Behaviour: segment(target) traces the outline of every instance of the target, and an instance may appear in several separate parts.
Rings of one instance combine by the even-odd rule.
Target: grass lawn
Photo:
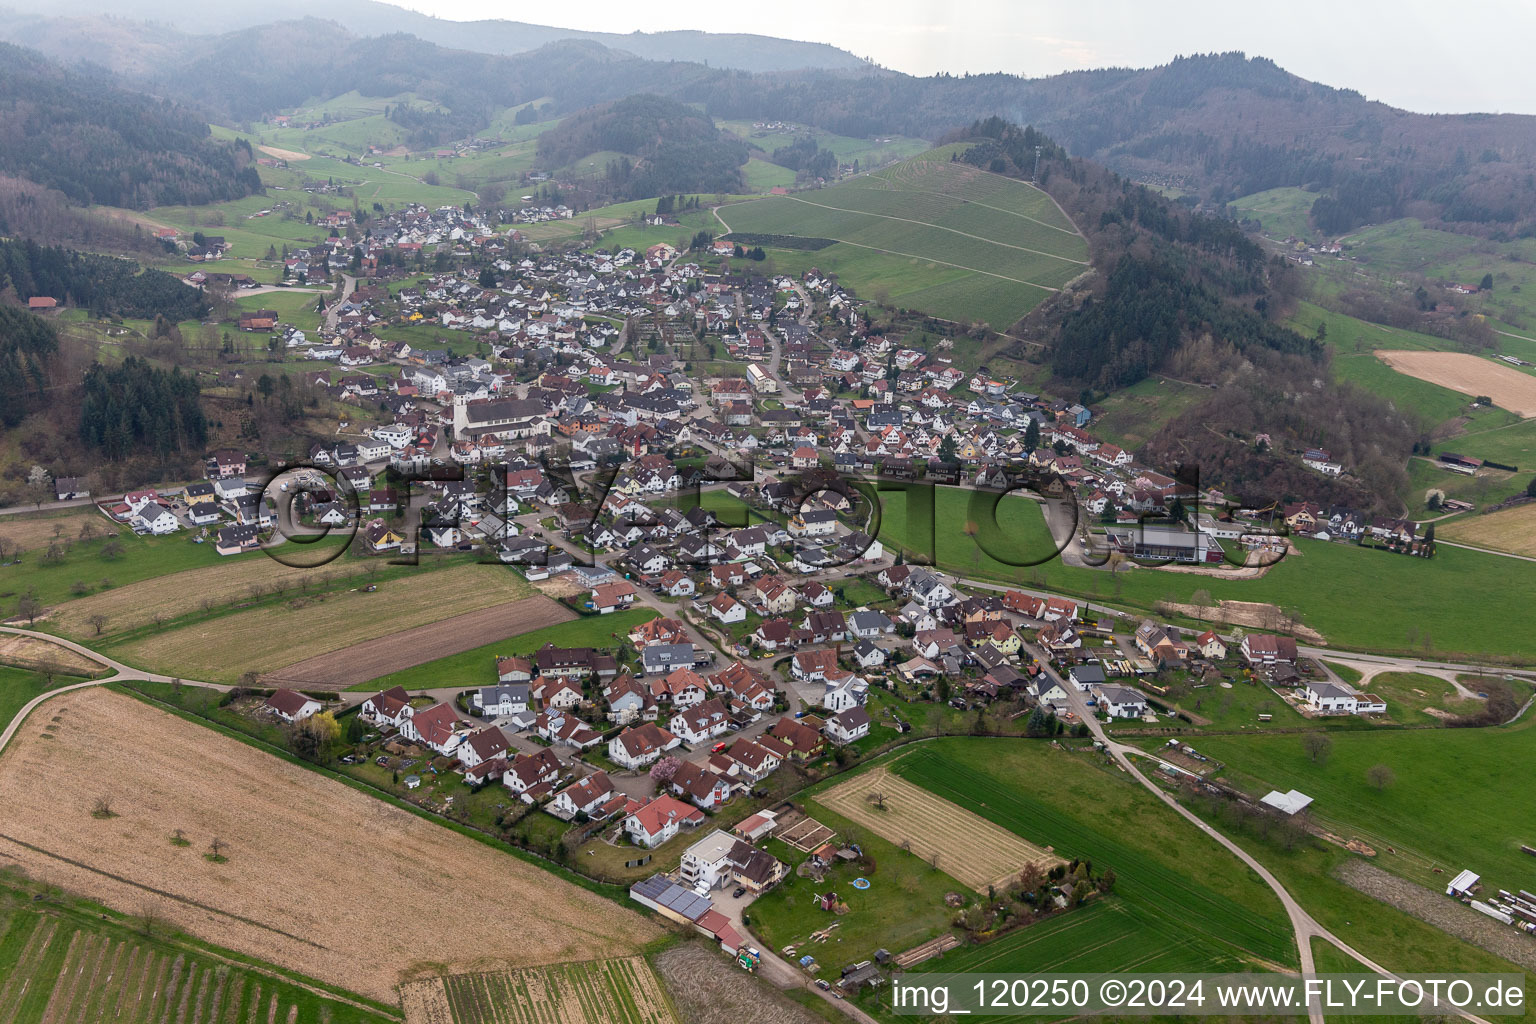
[[[9,724],[13,717],[34,697],[66,685],[81,681],[84,677],[55,674],[51,684],[44,674],[23,669],[4,666],[0,666],[0,729]]]
[[[495,684],[494,658],[501,656],[526,655],[549,643],[564,647],[589,646],[612,649],[634,626],[659,616],[652,608],[634,608],[604,616],[590,616],[543,628],[387,675],[349,688],[358,691],[377,691],[400,685],[409,690],[450,686],[475,687]]]
[[[844,964],[871,958],[878,947],[897,953],[949,931],[953,910],[943,903],[946,892],[970,895],[966,886],[908,852],[810,801],[806,804],[810,814],[845,838],[854,833],[861,848],[875,860],[873,873],[853,862],[837,864],[820,883],[791,874],[777,887],[753,903],[749,910],[750,926],[775,953],[791,943],[798,946],[794,959],[810,953],[818,960],[817,976],[835,980]],[[793,868],[808,856],[772,839],[765,848]],[[822,910],[815,896],[831,891],[850,909],[844,916]],[[834,925],[838,926],[824,943],[808,942],[811,933]],[[852,887],[852,880],[867,875],[872,885],[863,891]]]
[[[1425,709],[1432,709],[1454,715],[1468,714],[1479,710],[1479,701],[1462,697],[1450,682],[1435,676],[1409,672],[1384,672],[1376,675],[1365,685],[1365,689],[1382,697],[1387,703],[1389,719],[1404,724],[1436,724],[1443,720]]]
[[[1236,675],[1230,688],[1214,684],[1195,689],[1188,695],[1176,700],[1163,700],[1170,705],[1209,722],[1199,728],[1219,730],[1239,730],[1261,732],[1270,730],[1304,728],[1309,722],[1267,686]],[[1274,716],[1270,722],[1262,723],[1257,719],[1261,713]]]
[[[1376,863],[1428,886],[1443,886],[1443,878],[1430,872],[1432,865],[1452,871],[1470,867],[1495,886],[1528,888],[1532,860],[1519,847],[1533,842],[1528,817],[1512,809],[1529,805],[1529,773],[1511,766],[1528,765],[1536,753],[1536,728],[1529,717],[1511,728],[1353,731],[1332,734],[1332,749],[1326,758],[1313,762],[1297,736],[1211,737],[1201,740],[1201,751],[1226,763],[1226,779],[1259,796],[1270,788],[1299,789],[1315,799],[1310,814],[1348,836],[1357,835],[1381,852],[1392,846],[1399,855],[1381,853]],[[1380,791],[1370,784],[1366,773],[1377,763],[1388,766],[1396,780]]]

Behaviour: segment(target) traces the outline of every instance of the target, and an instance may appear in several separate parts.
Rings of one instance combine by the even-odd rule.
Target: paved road
[[[36,638],[56,644],[112,670],[112,675],[68,685],[37,696],[27,703],[0,732],[0,751],[3,751],[24,720],[34,709],[47,700],[64,693],[111,682],[129,681],[170,682],[177,678],[143,671],[116,661],[78,643],[43,632],[16,627],[0,626],[0,633],[5,633]],[[229,686],[181,678],[182,684],[228,691]]]
[[[357,287],[358,278],[348,275],[343,275],[343,290],[339,299],[326,309],[324,324],[327,332],[335,332],[342,307]]]

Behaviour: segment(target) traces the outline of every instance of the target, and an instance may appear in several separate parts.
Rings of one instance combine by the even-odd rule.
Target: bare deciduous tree
[[[93,627],[95,636],[100,636],[109,620],[105,614],[98,612],[87,617],[87,623]]]

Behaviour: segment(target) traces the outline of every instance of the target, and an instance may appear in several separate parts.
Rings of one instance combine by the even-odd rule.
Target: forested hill
[[[1026,317],[1021,329],[1046,342],[1058,389],[1076,386],[1085,404],[1160,372],[1210,387],[1210,397],[1158,432],[1141,453],[1151,464],[1185,468],[1187,475],[1261,505],[1271,496],[1308,492],[1321,500],[1391,508],[1405,483],[1402,467],[1417,433],[1413,425],[1381,398],[1330,383],[1325,346],[1273,321],[1297,289],[1296,271],[1280,258],[1271,259],[1231,221],[1196,213],[1087,159],[1070,156],[1047,135],[992,117],[954,134],[950,141],[969,142],[955,157],[997,174],[1029,179],[1039,156],[1038,184],[1057,201],[1088,238],[1096,274],[1090,290],[1064,292]],[[1283,458],[1256,439],[1266,433],[1276,448],[1324,446],[1347,457],[1358,481],[1319,481],[1295,460]]]
[[[578,113],[538,138],[538,163],[547,168],[557,168],[602,150],[625,155],[610,160],[606,175],[615,192],[635,198],[683,192],[740,192],[743,187],[740,167],[748,160],[748,148],[743,141],[719,130],[710,118],[675,100],[653,95],[638,95]]]
[[[260,189],[249,145],[214,142],[203,119],[180,105],[129,92],[96,77],[59,68],[32,51],[0,43],[0,173],[22,177],[59,191],[76,202],[139,208],[165,204],[201,203],[244,196]]]

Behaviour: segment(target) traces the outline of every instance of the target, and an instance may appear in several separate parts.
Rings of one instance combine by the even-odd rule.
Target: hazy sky
[[[400,5],[450,19],[503,18],[582,29],[621,32],[690,28],[719,32],[746,32],[831,43],[896,70],[917,74],[1003,71],[1031,76],[1102,66],[1152,66],[1179,54],[1233,49],[1266,56],[1307,79],[1358,90],[1370,98],[1422,112],[1536,112],[1536,77],[1530,57],[1531,40],[1536,37],[1536,3],[1531,0],[1389,0],[1164,0],[958,0],[774,0],[768,3],[637,3],[632,0],[584,0],[580,3],[515,7],[496,0],[392,0]]]

